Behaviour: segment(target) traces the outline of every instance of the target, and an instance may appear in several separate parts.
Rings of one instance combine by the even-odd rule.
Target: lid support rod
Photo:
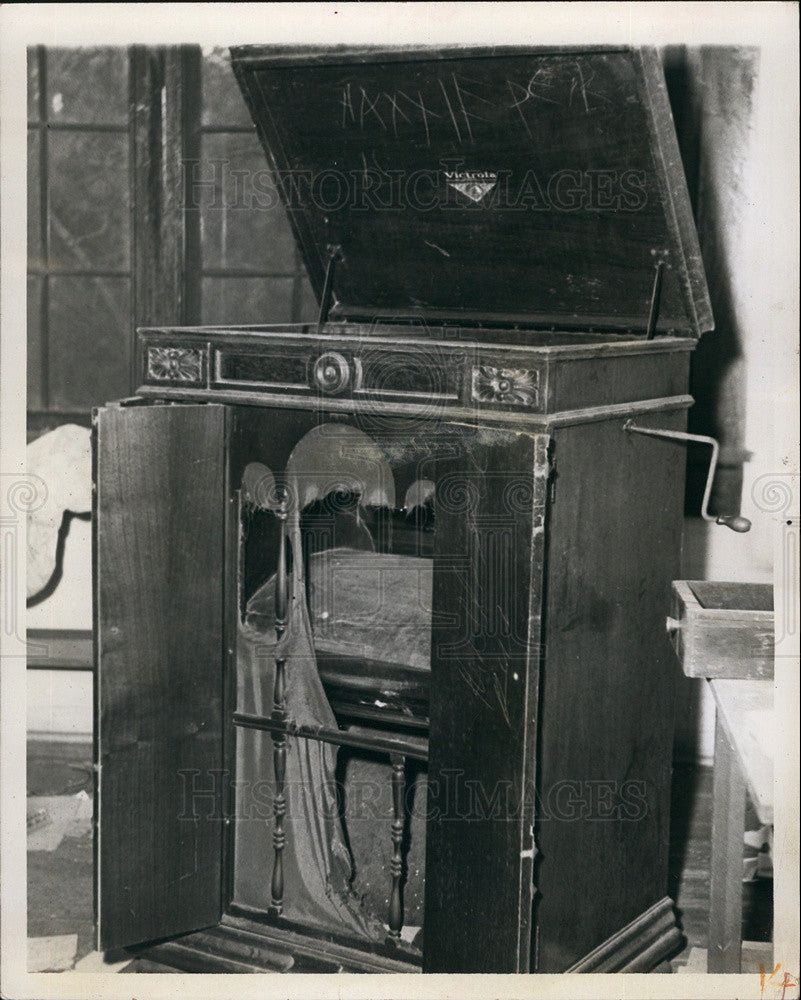
[[[662,278],[664,265],[664,261],[659,261],[655,266],[655,274],[648,319],[646,331],[646,340],[652,340],[655,334],[659,314],[662,284]]]
[[[343,258],[341,246],[337,245],[331,245],[327,246],[328,254],[328,259],[321,298],[316,334],[321,335],[323,325],[327,320],[333,295],[333,282],[336,266]]]

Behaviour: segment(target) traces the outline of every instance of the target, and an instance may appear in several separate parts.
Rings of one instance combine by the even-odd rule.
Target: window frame
[[[48,105],[48,84],[53,48],[41,45],[30,48],[28,57],[35,60],[39,80],[35,115],[28,115],[28,134],[38,133],[38,222],[41,234],[33,263],[29,254],[28,276],[39,280],[38,388],[35,406],[29,399],[28,426],[30,438],[67,421],[89,425],[90,409],[60,406],[54,401],[51,380],[54,327],[51,312],[51,283],[54,277],[124,278],[129,281],[129,312],[125,345],[128,375],[127,394],[133,393],[142,380],[136,367],[135,337],[138,326],[199,325],[202,321],[202,279],[270,279],[280,277],[275,269],[203,266],[199,207],[188,206],[185,195],[192,178],[190,173],[201,160],[203,135],[255,135],[255,126],[221,122],[203,123],[203,49],[195,45],[160,47],[137,45],[126,47],[128,112],[126,122],[98,123],[53,120]],[[108,133],[126,135],[128,142],[128,186],[130,221],[128,265],[127,270],[72,267],[54,269],[49,228],[50,211],[49,136],[59,132]],[[297,247],[280,278],[291,281],[291,322],[299,322],[304,308],[304,270]]]

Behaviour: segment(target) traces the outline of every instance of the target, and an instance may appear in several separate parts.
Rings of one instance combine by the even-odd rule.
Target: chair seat
[[[339,548],[315,553],[309,558],[307,590],[311,624],[320,675],[336,714],[352,718],[420,727],[427,725],[430,669],[432,576],[432,560],[421,557]],[[246,606],[246,624],[267,632],[274,626],[274,577],[256,591]]]

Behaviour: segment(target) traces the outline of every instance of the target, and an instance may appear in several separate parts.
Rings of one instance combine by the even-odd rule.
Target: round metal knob
[[[328,394],[335,394],[341,392],[348,385],[351,375],[349,363],[345,357],[337,352],[331,351],[323,354],[317,359],[312,368],[312,379],[314,387]]]

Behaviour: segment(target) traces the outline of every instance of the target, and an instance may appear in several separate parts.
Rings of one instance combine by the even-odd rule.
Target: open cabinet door
[[[98,802],[95,811],[97,938],[99,948],[108,949],[162,938],[217,923],[221,914],[223,615],[225,408],[216,404],[101,408],[96,417],[94,437],[95,484],[94,537],[96,661],[95,728]]]

